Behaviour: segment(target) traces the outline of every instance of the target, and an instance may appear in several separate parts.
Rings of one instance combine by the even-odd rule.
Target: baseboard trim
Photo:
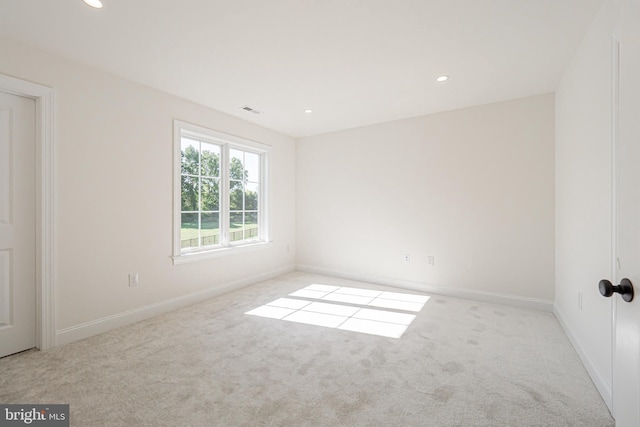
[[[63,345],[106,332],[113,329],[153,317],[173,310],[191,305],[232,291],[295,271],[295,267],[291,265],[215,287],[191,293],[167,300],[91,321],[57,331],[55,338],[55,346]]]
[[[355,273],[341,271],[308,265],[297,265],[296,270],[303,272],[332,276],[352,280],[360,281],[435,294],[478,301],[493,303],[540,311],[553,312],[553,302],[545,300],[488,292],[457,288],[450,288],[419,282]]]
[[[554,305],[553,312],[577,353],[589,375],[599,392],[610,412],[612,412],[612,393],[611,384],[608,383],[589,355],[579,338],[573,333],[573,330],[565,319],[556,305]]]

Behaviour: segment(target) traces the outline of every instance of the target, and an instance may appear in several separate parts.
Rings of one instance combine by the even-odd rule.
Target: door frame
[[[55,141],[54,126],[54,89],[45,86],[0,74],[0,91],[36,100],[36,136],[35,140],[36,148],[36,256],[36,345],[41,351],[55,346],[55,298],[54,243],[54,154]]]

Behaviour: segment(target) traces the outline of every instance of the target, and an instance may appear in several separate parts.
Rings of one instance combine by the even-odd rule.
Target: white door
[[[617,109],[618,124],[616,141],[617,177],[617,255],[619,262],[616,280],[619,285],[624,278],[629,278],[634,287],[635,294],[632,302],[624,302],[620,295],[614,295],[614,318],[615,336],[613,356],[613,387],[612,391],[613,413],[617,427],[640,427],[640,0],[626,0],[620,18],[617,38],[619,42]]]
[[[36,343],[35,242],[36,237],[35,226],[35,100],[0,92],[0,357],[35,347]]]

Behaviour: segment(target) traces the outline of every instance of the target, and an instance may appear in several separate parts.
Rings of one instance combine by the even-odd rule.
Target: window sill
[[[243,253],[272,247],[272,242],[268,241],[269,242],[259,242],[243,245],[226,247],[178,255],[172,257],[174,265],[195,262],[215,258]]]

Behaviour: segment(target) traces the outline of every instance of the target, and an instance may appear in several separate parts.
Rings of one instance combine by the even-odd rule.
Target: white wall
[[[296,166],[297,170],[297,264],[302,269],[420,287],[424,284],[435,285],[442,291],[465,289],[473,291],[475,296],[489,293],[514,296],[518,298],[553,301],[554,292],[554,96],[550,94],[359,128],[297,140]],[[435,256],[435,267],[427,264],[428,255]],[[411,263],[402,263],[404,253],[411,255]]]
[[[61,343],[117,325],[118,319],[78,332],[73,328],[104,318],[201,291],[220,289],[230,284],[243,282],[292,269],[294,264],[295,145],[293,139],[238,119],[27,46],[0,38],[0,73],[54,87],[56,100],[56,176],[55,271],[56,325]],[[174,118],[271,145],[273,247],[266,249],[200,262],[174,266],[170,257],[172,253],[172,127]],[[132,272],[139,272],[140,287],[128,288],[128,274]],[[124,320],[140,319],[141,313],[136,313]]]
[[[597,17],[564,75],[556,94],[556,293],[555,310],[609,407],[611,403],[611,385],[612,371],[611,299],[600,297],[597,286],[600,279],[612,279],[612,196],[611,89],[611,73],[612,35],[616,12],[615,1],[605,1]],[[578,306],[579,292],[582,294],[582,310]]]

